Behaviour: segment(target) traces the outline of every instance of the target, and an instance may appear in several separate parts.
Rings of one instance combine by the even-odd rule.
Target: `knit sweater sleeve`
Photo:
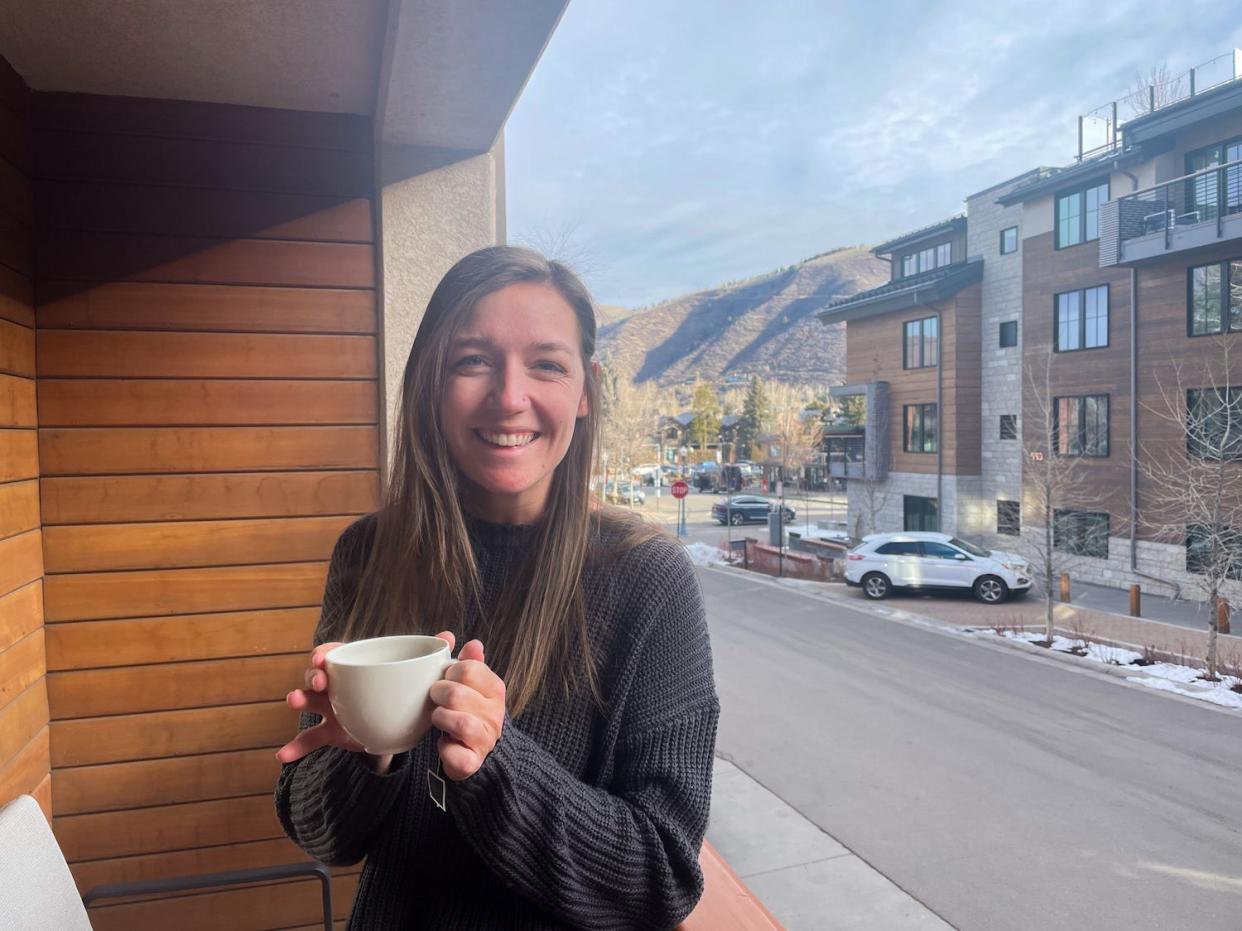
[[[363,754],[336,747],[324,747],[282,767],[275,792],[276,811],[286,835],[308,854],[329,865],[351,865],[367,856],[375,836],[400,794],[407,775],[406,754],[399,755],[387,773],[381,776],[369,767]],[[365,536],[369,528],[365,518],[346,529],[335,545],[329,566],[320,620],[313,639],[316,645],[339,638],[356,590],[357,578]],[[320,722],[320,716],[304,712],[300,717],[299,729],[305,729]]]
[[[564,769],[550,753],[506,719],[501,738],[478,772],[453,786],[449,808],[468,843],[507,885],[566,924],[591,929],[673,928],[687,916],[702,895],[703,881],[698,858],[708,819],[718,708],[703,601],[694,570],[681,545],[658,540],[636,551],[629,612],[619,620],[634,634],[627,656],[610,658],[624,665],[630,685],[612,701],[618,738],[610,777],[604,787],[588,785]]]

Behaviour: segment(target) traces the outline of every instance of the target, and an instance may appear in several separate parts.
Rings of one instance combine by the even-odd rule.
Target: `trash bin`
[[[768,515],[769,545],[777,547],[783,546],[783,512],[779,509],[770,510]]]

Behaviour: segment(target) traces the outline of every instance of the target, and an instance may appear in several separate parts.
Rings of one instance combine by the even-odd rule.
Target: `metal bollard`
[[[1223,598],[1218,598],[1217,607],[1217,632],[1223,634],[1230,634],[1229,605],[1227,600]]]
[[[1070,577],[1068,573],[1062,573],[1060,577],[1060,600],[1066,604],[1071,601],[1070,582]]]
[[[1139,584],[1132,584],[1130,588],[1130,615],[1136,617],[1141,617],[1141,589]]]

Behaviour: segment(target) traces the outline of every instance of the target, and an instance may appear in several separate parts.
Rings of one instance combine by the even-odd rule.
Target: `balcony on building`
[[[1235,49],[1135,95],[1111,103],[1079,118],[1079,167],[1109,161],[1142,177],[1143,188],[1116,195],[1099,208],[1100,267],[1134,264],[1242,238],[1242,122],[1237,121],[1242,104],[1242,50]],[[1206,143],[1204,128],[1217,125],[1219,138]]]
[[[866,426],[851,422],[834,422],[825,427],[824,448],[829,474],[832,478],[861,479],[866,478]]]
[[[832,386],[830,396],[841,401],[842,409],[835,419],[825,426],[823,444],[830,476],[834,478],[859,479],[878,482],[887,478],[890,460],[888,433],[889,383],[885,381],[872,381],[865,383]]]

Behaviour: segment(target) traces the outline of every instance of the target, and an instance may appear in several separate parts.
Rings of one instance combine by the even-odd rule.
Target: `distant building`
[[[1185,436],[1152,410],[1179,366],[1196,371],[1217,344],[1204,336],[1237,342],[1225,379],[1229,396],[1242,391],[1242,52],[1235,51],[1183,76],[1179,99],[1158,101],[1153,91],[1148,111],[1122,121],[1117,103],[1079,119],[1079,157],[1065,168],[1038,168],[967,197],[967,213],[879,245],[872,251],[892,264],[890,282],[831,304],[818,314],[824,323],[847,322],[847,383],[832,390],[847,405],[826,429],[825,447],[831,474],[849,479],[849,519],[881,530],[938,529],[996,542],[1044,530],[1028,507],[1033,463],[1024,452],[1041,439],[1034,376],[1049,372],[1055,428],[1053,456],[1076,457],[1085,475],[1083,503],[1055,514],[1054,546],[1076,556],[1075,575],[1104,582],[1188,585],[1197,566],[1197,527],[1155,527],[1152,506],[1168,491],[1144,480],[1141,455],[1194,455]],[[1242,443],[1223,467],[1228,488],[1242,489]],[[1202,385],[1187,388],[1186,408],[1201,402]]]

